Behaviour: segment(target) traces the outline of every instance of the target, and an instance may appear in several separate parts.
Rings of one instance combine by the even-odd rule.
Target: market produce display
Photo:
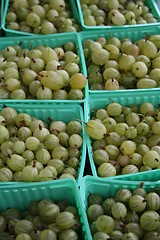
[[[93,152],[92,156],[97,169],[98,176],[103,178],[123,174],[132,174],[145,171],[149,171],[153,169],[159,169],[160,165],[160,130],[159,132],[160,124],[160,111],[147,101],[141,105],[133,104],[127,107],[113,101],[112,103],[108,104],[105,109],[96,109],[91,118],[86,124],[85,129],[91,140],[92,148]]]
[[[82,29],[75,18],[74,18],[69,1],[59,0],[49,0],[51,1],[45,0],[13,0],[15,1],[10,1],[8,11],[6,17],[6,28],[9,29],[28,33],[39,34],[52,34],[64,32],[74,32],[79,31]]]
[[[48,116],[49,125],[43,121],[26,113],[19,113],[13,108],[4,106],[0,113],[0,182],[9,182],[13,181],[20,182],[28,182],[47,181],[55,179],[70,178],[77,179],[77,175],[81,153],[81,148],[83,143],[81,123],[75,120],[66,123],[62,121],[54,121]]]
[[[0,0],[1,12],[1,20],[0,45],[0,97],[1,101],[0,110],[0,240],[160,240],[160,193],[159,189],[160,153],[160,31],[160,12],[156,7],[155,1],[142,0]]]
[[[103,37],[100,37],[95,41],[91,39],[86,40],[83,42],[83,46],[84,56],[85,56],[88,75],[88,81],[90,90],[110,90],[133,89],[158,88],[160,81],[160,53],[159,49],[160,45],[160,35],[156,35],[146,36],[146,38],[140,39],[135,42],[128,38],[119,39],[116,37],[111,37],[107,38]]]
[[[90,225],[90,229],[94,240],[110,239],[117,240],[128,240],[126,239],[135,240],[148,240],[153,239],[158,240],[160,237],[159,231],[160,227],[160,223],[159,221],[160,217],[159,213],[160,209],[160,199],[159,192],[154,191],[153,189],[149,192],[144,189],[142,183],[141,186],[132,190],[124,188],[117,191],[114,197],[110,197],[104,198],[100,195],[91,193],[88,197],[88,207],[87,211],[88,221]]]
[[[5,211],[1,213],[0,220],[1,223],[0,228],[0,239],[23,240],[31,240],[35,239],[42,240],[48,239],[53,240],[73,240],[84,239],[81,235],[81,225],[78,210],[76,206],[70,205],[66,200],[60,201],[55,203],[52,199],[44,199],[39,201],[35,201],[31,203],[29,209],[24,211],[20,211],[14,208],[10,208]]]
[[[80,63],[80,59],[77,53],[75,44],[71,42],[67,42],[64,46],[60,47],[53,48],[46,46],[37,46],[36,48],[32,48],[32,44],[29,43],[25,48],[21,47],[22,43],[20,41],[20,44],[16,46],[8,46],[0,52],[0,99],[27,99],[50,100],[54,99],[57,100],[79,100],[84,98],[83,90],[87,84],[87,80],[85,76],[81,74]]]
[[[151,9],[145,5],[145,0],[133,1],[135,0],[80,0],[81,8],[84,20],[84,24],[87,26],[117,26],[130,25],[141,24],[156,23],[157,19],[155,18],[151,12]]]

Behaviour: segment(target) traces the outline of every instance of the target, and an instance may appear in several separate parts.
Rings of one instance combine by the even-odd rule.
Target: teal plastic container
[[[86,211],[88,207],[87,200],[90,193],[98,194],[104,198],[114,197],[116,193],[119,189],[127,188],[128,189],[133,190],[138,187],[140,187],[141,182],[127,181],[107,181],[93,177],[89,176],[87,176],[83,178],[81,188],[80,190],[82,201],[83,202],[85,211]],[[160,188],[160,183],[146,182],[144,182],[143,188],[148,192],[152,191],[150,190]],[[90,231],[88,240],[92,240],[92,236]]]
[[[0,38],[2,35],[2,30],[1,26],[2,22],[3,10],[4,1],[2,0],[1,0],[0,5],[1,5],[0,8]]]
[[[95,109],[105,108],[107,105],[113,101],[122,104],[123,106],[127,106],[133,104],[133,103],[140,104],[145,103],[143,102],[148,102],[152,103],[155,107],[159,107],[160,100],[160,96],[159,91],[155,90],[151,90],[153,91],[146,91],[138,92],[138,95],[136,91],[134,92],[127,91],[124,93],[120,93],[118,94],[115,92],[111,94],[104,95],[100,97],[95,95],[89,99],[88,110],[87,108],[88,114],[87,121],[89,121],[91,117],[92,110]],[[124,180],[122,179],[131,180],[135,180],[140,181],[144,180],[151,181],[155,181],[160,180],[160,169],[156,169],[158,170],[152,170],[150,171],[133,174],[120,175],[112,177],[108,177],[104,179],[117,179]],[[91,141],[88,135],[87,137],[88,153],[89,155],[90,163],[93,175],[94,176],[98,177],[96,167],[94,163],[92,150]]]
[[[160,26],[154,26],[156,27],[150,26],[143,28],[145,27],[133,28],[113,29],[106,29],[94,31],[88,31],[80,32],[79,35],[80,48],[82,53],[83,53],[83,42],[86,40],[90,39],[95,40],[99,37],[104,37],[108,39],[108,38],[113,37],[117,37],[118,39],[127,38],[131,39],[133,42],[139,39],[145,38],[145,37],[149,35],[160,34]],[[96,95],[100,97],[102,94],[106,94],[107,96],[116,92],[116,94],[124,93],[128,90],[131,94],[136,91],[137,93],[142,92],[151,91],[153,88],[151,89],[136,89],[116,90],[90,90],[89,88],[89,94],[91,97]],[[87,76],[87,68],[86,66],[84,54],[83,55],[83,66],[84,72],[86,75],[84,76]],[[157,92],[158,91],[160,90],[158,88],[154,88]]]
[[[158,10],[160,10],[160,0],[156,0],[156,5],[158,6]]]
[[[142,172],[134,174],[129,174],[122,176],[123,175],[116,176],[112,178],[113,177],[109,178],[115,180],[131,181],[135,181],[150,182],[156,182],[160,181],[160,171],[158,168],[157,170]],[[107,177],[106,181],[108,179]]]
[[[81,73],[85,75],[86,75],[86,71],[84,67],[83,58],[84,58],[80,45],[80,41],[77,33],[71,33],[65,34],[61,33],[63,34],[58,34],[50,36],[25,36],[13,37],[15,38],[8,37],[4,38],[0,38],[0,50],[1,50],[8,46],[12,46],[17,45],[21,42],[22,42],[21,47],[30,49],[34,48],[38,46],[48,46],[53,48],[55,47],[62,46],[66,43],[68,42],[72,42],[76,45],[77,53],[80,59],[80,65]],[[53,102],[57,103],[61,102],[70,103],[77,103],[82,104],[85,100],[88,93],[88,86],[87,84],[84,90],[83,89],[84,99],[80,100],[45,100],[46,103]],[[42,103],[45,101],[43,100],[32,100],[25,99],[27,100],[16,100],[14,101],[25,102],[35,102]]]
[[[67,180],[62,180],[61,182],[57,182],[54,184],[51,183],[49,184],[46,183],[44,184],[25,186],[12,186],[5,188],[0,188],[0,212],[5,210],[9,208],[16,208],[20,210],[26,210],[28,209],[31,202],[44,199],[46,198],[51,199],[56,202],[58,201],[65,200],[70,204],[74,205],[78,210],[79,218],[80,216],[80,221],[82,228],[82,230],[80,238],[82,240],[88,240],[89,234],[89,227],[87,221],[86,213],[85,213],[83,205],[78,188],[75,181],[70,179],[65,179]]]
[[[2,27],[6,34],[6,36],[19,36],[21,35],[26,36],[30,36],[35,35],[37,34],[30,33],[19,31],[8,29],[6,27],[6,17],[8,10],[10,2],[10,0],[2,0],[2,2],[5,2],[4,8],[4,12],[2,20]],[[69,2],[72,12],[74,20],[75,18],[80,24],[80,19],[79,14],[75,0],[67,0],[67,2]],[[54,35],[56,34],[52,34],[52,36]]]
[[[115,26],[89,26],[85,25],[83,16],[81,7],[80,0],[76,0],[77,2],[78,9],[79,13],[80,19],[81,24],[84,31],[93,30],[97,30],[102,29],[100,30],[113,29],[122,29],[120,30],[127,28],[136,28],[147,27],[148,25],[152,27],[160,24],[160,12],[157,3],[156,4],[155,0],[146,0],[145,3],[146,6],[149,7],[149,8],[151,12],[157,20],[157,23],[140,24],[132,25]]]
[[[26,113],[36,117],[37,118],[43,120],[47,123],[49,124],[49,122],[48,117],[49,117],[54,121],[59,120],[63,121],[67,124],[68,123],[72,120],[78,119],[82,121],[84,120],[83,111],[82,107],[80,105],[76,104],[63,104],[65,103],[59,104],[50,104],[28,103],[24,104],[19,102],[20,103],[18,103],[2,101],[0,103],[0,112],[3,107],[4,103],[7,107],[12,107],[16,109],[19,113]],[[78,171],[77,182],[79,186],[82,179],[85,165],[86,153],[86,137],[84,129],[84,123],[82,122],[82,132],[83,144],[81,150],[80,163]],[[5,182],[7,183],[0,182],[0,187],[3,185],[14,185],[18,186],[19,185],[23,185],[24,183],[20,182]],[[49,181],[52,183],[61,182],[61,180],[56,180],[54,181]],[[33,183],[26,183],[24,184],[26,185],[31,184]]]

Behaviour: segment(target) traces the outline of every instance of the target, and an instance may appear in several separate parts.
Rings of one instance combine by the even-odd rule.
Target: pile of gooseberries
[[[84,20],[84,24],[87,26],[116,26],[131,25],[142,24],[157,23],[157,20],[151,12],[150,8],[149,7],[145,5],[145,0],[136,0],[138,1],[130,0],[80,0],[82,13],[83,15]]]
[[[72,178],[76,180],[80,163],[81,150],[83,142],[82,133],[82,126],[80,122],[75,120],[66,123],[60,120],[54,121],[48,115],[48,123],[35,117],[23,112],[19,113],[16,109],[4,106],[0,113],[0,182],[9,182],[13,181],[20,182],[28,182],[47,181],[65,178]]]
[[[91,119],[86,124],[85,129],[91,140],[93,160],[97,168],[98,176],[104,178],[124,174],[132,174],[160,168],[160,112],[159,108],[155,108],[151,102],[145,102],[139,105],[137,104],[133,104],[129,106],[123,106],[115,101],[106,106],[106,108],[96,109],[93,114]]]
[[[27,99],[50,100],[54,99],[59,100],[80,100],[84,98],[83,89],[87,83],[87,79],[85,77],[81,72],[80,65],[80,59],[76,52],[76,46],[73,42],[68,42],[61,47],[57,47],[53,48],[48,46],[38,46],[34,49],[29,41],[28,45],[24,48],[21,47],[21,41],[20,45],[8,46],[0,52],[0,99]]]
[[[109,196],[107,198],[103,198],[100,194],[90,193],[88,197],[88,205],[87,214],[91,232],[94,240],[110,239],[117,240],[128,240],[126,239],[135,240],[148,240],[152,239],[157,240],[160,238],[160,198],[159,194],[152,189],[150,192],[145,190],[142,183],[141,186],[132,190],[126,188],[122,188],[115,192],[115,195]]]
[[[147,36],[134,42],[128,38],[123,38],[119,39],[118,37],[109,35],[109,39],[103,36],[98,37],[97,40],[88,39],[83,42],[83,48],[86,64],[88,75],[88,81],[90,90],[115,90],[134,89],[159,88],[160,80],[160,35],[156,34],[156,35]]]
[[[52,34],[66,32],[76,32],[81,30],[80,26],[77,21],[74,17],[69,2],[64,0],[49,0],[51,1],[45,0],[14,0],[10,2],[9,7],[6,16],[6,28],[12,30],[35,34]]]
[[[35,239],[42,240],[48,239],[55,240],[67,240],[71,239],[78,240],[82,233],[80,220],[77,207],[70,204],[65,200],[63,200],[56,202],[50,199],[43,199],[39,201],[34,201],[30,203],[29,209],[22,211],[15,208],[9,208],[5,211],[1,213],[0,220],[1,223],[0,228],[0,239],[23,240],[31,240]]]

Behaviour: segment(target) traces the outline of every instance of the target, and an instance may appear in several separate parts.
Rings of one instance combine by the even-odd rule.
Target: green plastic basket
[[[126,188],[132,190],[138,187],[140,187],[140,182],[128,181],[105,181],[105,180],[89,176],[87,176],[82,179],[82,183],[80,191],[81,196],[83,204],[86,212],[88,206],[87,201],[88,197],[90,193],[98,194],[104,198],[113,197],[115,196],[116,192],[120,189]],[[151,190],[151,189],[160,188],[160,183],[146,182],[144,182],[143,188],[148,192],[152,191]],[[92,240],[92,236],[90,230],[89,232],[89,236],[88,240]]]
[[[8,10],[10,0],[2,0],[2,2],[5,2],[4,8],[4,12],[2,20],[2,27],[6,34],[6,36],[21,36],[19,35],[28,36],[32,36],[37,34],[30,33],[19,31],[8,29],[6,27],[6,17]],[[69,2],[72,12],[74,20],[75,18],[80,24],[80,19],[79,14],[75,0],[67,0],[67,2]],[[54,35],[56,34],[52,34],[52,36]]]
[[[112,37],[117,37],[118,39],[125,38],[129,38],[133,41],[135,41],[139,39],[144,38],[148,35],[160,34],[160,26],[154,26],[156,27],[150,26],[149,26],[145,28],[144,27],[134,28],[114,29],[106,29],[94,31],[90,31],[86,32],[87,31],[81,32],[79,34],[79,39],[81,52],[83,53],[83,42],[88,39],[96,40],[99,37],[103,37],[107,38]],[[132,93],[136,91],[137,93],[142,92],[146,92],[146,89],[135,89],[117,90],[92,90],[88,89],[89,93],[89,95],[96,95],[100,97],[102,93],[103,94],[105,93],[108,95],[112,94],[115,92],[118,94],[123,92],[124,94],[127,90],[128,91],[131,93]],[[84,54],[83,55],[83,67],[85,76],[87,76],[87,68],[86,66]],[[159,91],[159,89],[158,88],[154,88],[155,90]],[[153,88],[151,89],[147,89],[149,91],[153,89]]]
[[[160,0],[156,0],[156,4],[158,8],[159,11],[160,9]]]
[[[19,113],[26,113],[36,117],[36,118],[44,120],[47,123],[49,123],[48,117],[55,121],[56,120],[60,120],[66,122],[64,123],[69,123],[71,120],[78,119],[83,121],[84,119],[83,114],[83,110],[81,106],[77,104],[66,104],[62,103],[58,104],[50,104],[28,103],[24,104],[19,102],[20,103],[8,102],[2,102],[1,100],[0,105],[0,112],[3,107],[3,103],[4,104],[8,107],[12,107],[16,109]],[[83,143],[81,151],[80,161],[80,165],[78,171],[77,181],[78,185],[79,185],[83,176],[84,169],[86,156],[86,137],[84,129],[84,124],[82,121],[82,131]],[[15,185],[16,183],[16,186],[23,184],[22,182],[12,182],[8,183],[2,182],[1,181],[0,186],[4,185]],[[56,180],[54,181],[49,181],[52,182],[61,182],[61,180]],[[28,183],[24,183],[26,184],[24,185],[28,185]]]
[[[160,91],[153,90],[151,91],[139,92],[138,94],[135,92],[126,91],[125,93],[121,93],[117,94],[115,91],[114,94],[110,94],[101,96],[100,98],[95,96],[90,98],[87,111],[88,113],[87,121],[89,121],[91,116],[92,109],[96,109],[105,108],[106,106],[107,105],[113,101],[122,104],[123,106],[127,106],[133,104],[133,103],[140,104],[144,103],[145,102],[150,102],[156,107],[158,107],[160,102]],[[119,175],[112,177],[107,177],[106,179],[117,179],[124,180],[122,179],[131,180],[143,181],[141,180],[155,181],[160,180],[160,169],[156,169],[158,170],[152,170],[150,171],[133,174]],[[87,137],[88,153],[89,155],[90,163],[93,175],[94,176],[98,177],[96,167],[94,163],[92,151],[91,141],[88,135]]]
[[[122,176],[121,175],[117,176],[114,178],[113,179],[114,180],[118,180],[122,181],[120,180],[127,181],[141,181],[146,182],[144,181],[151,182],[156,182],[160,181],[160,171],[158,168],[157,170],[142,172],[135,174],[129,174]],[[112,178],[112,177],[110,178],[111,180]]]
[[[132,25],[115,26],[89,26],[85,25],[84,20],[80,3],[80,0],[76,0],[77,2],[78,9],[79,13],[80,19],[81,24],[84,31],[93,30],[97,30],[102,29],[100,30],[111,29],[122,29],[120,30],[127,28],[127,29],[132,28],[136,28],[147,27],[148,25],[154,27],[152,26],[156,26],[160,24],[160,12],[156,2],[154,1],[156,0],[147,0],[145,1],[145,5],[149,7],[151,10],[151,12],[157,20],[157,23],[140,24]]]
[[[41,200],[46,198],[51,199],[56,202],[58,201],[65,200],[70,204],[74,205],[78,209],[78,213],[79,215],[82,228],[81,236],[80,240],[88,240],[89,232],[89,227],[87,221],[87,219],[82,202],[78,188],[75,181],[70,179],[65,179],[67,180],[63,180],[60,182],[56,182],[55,184],[49,183],[51,184],[44,183],[46,184],[41,184],[33,186],[32,185],[28,186],[12,186],[5,188],[1,188],[0,191],[0,211],[4,211],[9,208],[16,208],[20,210],[26,210],[28,209],[31,202],[34,201]],[[66,193],[65,195],[63,194]]]
[[[77,53],[80,59],[80,65],[81,73],[85,75],[86,75],[83,62],[83,54],[81,50],[80,43],[80,41],[77,33],[71,33],[65,34],[61,33],[63,34],[58,34],[50,36],[22,36],[11,38],[8,37],[0,39],[0,50],[1,50],[8,46],[12,46],[17,45],[21,42],[22,42],[22,48],[30,48],[28,49],[34,48],[41,45],[44,46],[54,47],[61,46],[68,42],[72,42],[76,45]],[[57,103],[61,102],[70,103],[79,103],[79,104],[83,103],[88,93],[88,83],[83,91],[84,95],[84,99],[80,100],[45,100],[46,103],[53,102]],[[37,102],[42,103],[45,101],[43,100],[31,100],[25,99],[27,100],[16,100],[14,101],[27,102]],[[6,98],[5,101],[7,101]],[[12,100],[7,100],[10,101]]]
[[[2,30],[1,26],[2,22],[3,8],[4,3],[3,0],[1,0],[0,3],[0,38],[2,35],[1,31],[2,33]]]

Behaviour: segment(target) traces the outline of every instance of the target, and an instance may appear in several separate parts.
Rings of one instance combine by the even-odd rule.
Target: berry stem
[[[33,163],[33,167],[36,167],[36,160],[34,160]]]
[[[40,123],[39,126],[39,130],[42,130],[42,127]]]

